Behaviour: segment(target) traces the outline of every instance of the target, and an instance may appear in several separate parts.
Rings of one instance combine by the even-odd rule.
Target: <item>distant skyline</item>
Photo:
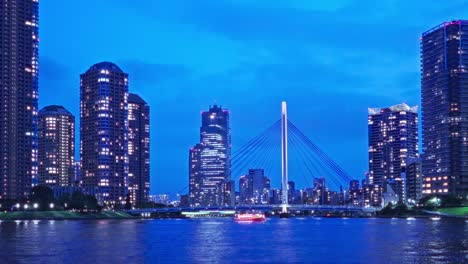
[[[354,178],[362,179],[367,169],[367,107],[386,107],[403,102],[413,105],[420,105],[420,37],[423,32],[445,21],[465,18],[468,1],[435,2],[415,1],[408,4],[404,1],[330,1],[326,3],[293,0],[285,1],[229,1],[225,0],[171,1],[150,1],[108,0],[54,1],[40,2],[40,59],[39,108],[53,104],[62,105],[79,117],[79,75],[94,64],[103,61],[112,61],[129,74],[129,89],[147,101],[151,108],[151,193],[174,193],[188,186],[188,149],[199,140],[200,112],[215,102],[230,110],[233,152],[280,118],[280,105],[282,100],[288,101],[290,119],[347,171]],[[298,188],[304,187],[305,183],[301,178],[295,179]],[[279,187],[280,179],[272,178],[272,187]],[[232,179],[238,180],[240,175],[232,175]]]

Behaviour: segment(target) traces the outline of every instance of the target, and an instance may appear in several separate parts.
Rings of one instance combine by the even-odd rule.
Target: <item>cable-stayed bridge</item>
[[[281,118],[268,128],[252,139],[233,154],[231,162],[231,175],[238,176],[245,174],[249,169],[256,168],[263,169],[269,177],[277,177],[280,170],[281,172],[281,197],[282,211],[286,213],[288,206],[288,178],[295,179],[302,177],[308,187],[312,187],[311,180],[315,178],[321,178],[326,187],[336,191],[341,191],[346,188],[351,180],[350,175],[342,168],[328,155],[311,140],[294,124],[288,119],[286,102],[282,102]]]
[[[303,182],[309,187],[313,187],[313,178],[319,178],[323,177],[326,181],[327,187],[338,192],[342,188],[347,188],[352,177],[316,144],[305,135],[298,128],[292,121],[288,120],[288,170],[290,180],[298,180]],[[271,126],[249,141],[243,146],[233,153],[231,167],[233,177],[238,177],[245,174],[249,169],[260,168],[265,170],[265,175],[273,178],[281,177],[281,150],[282,146],[280,141],[281,133],[281,120],[279,120]]]
[[[234,206],[216,206],[186,207],[131,210],[130,213],[139,214],[143,212],[154,213],[206,210],[245,210],[278,211],[278,207],[282,212],[293,211],[331,211],[341,211],[354,212],[358,211],[367,212],[374,212],[376,208],[365,208],[357,206],[349,206],[344,203],[338,205],[324,204],[322,199],[322,204],[288,204],[288,180],[300,180],[310,189],[318,188],[313,183],[315,179],[320,179],[322,184],[321,189],[322,196],[325,189],[338,193],[348,189],[349,184],[352,179],[346,171],[298,128],[295,124],[288,119],[287,114],[286,102],[282,102],[282,109],[281,118],[234,152],[231,159],[231,175],[237,181],[251,169],[263,169],[265,175],[274,180],[281,179],[281,204],[241,204]]]

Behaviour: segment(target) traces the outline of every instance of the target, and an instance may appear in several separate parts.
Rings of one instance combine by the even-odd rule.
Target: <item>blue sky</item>
[[[79,76],[93,64],[104,60],[114,62],[129,74],[129,90],[139,94],[151,105],[151,167],[152,193],[175,193],[188,185],[188,149],[199,140],[200,112],[215,101],[231,110],[232,141],[234,151],[278,119],[282,100],[288,101],[290,118],[307,135],[331,156],[355,178],[362,178],[367,168],[367,107],[383,107],[405,102],[411,105],[420,105],[419,38],[421,33],[445,21],[466,18],[468,2],[463,0],[439,1],[369,1],[339,0],[335,1],[265,0],[170,0],[92,0],[69,1],[49,0],[40,2],[40,108],[52,104],[62,104],[79,118]],[[273,179],[273,185],[279,185],[279,179]],[[305,184],[297,179],[299,187]]]

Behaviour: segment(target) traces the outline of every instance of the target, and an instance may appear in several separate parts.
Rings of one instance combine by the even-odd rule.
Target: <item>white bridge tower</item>
[[[281,126],[281,134],[282,156],[282,205],[281,205],[283,213],[287,213],[288,201],[288,130],[287,109],[287,105],[285,101],[282,102]]]

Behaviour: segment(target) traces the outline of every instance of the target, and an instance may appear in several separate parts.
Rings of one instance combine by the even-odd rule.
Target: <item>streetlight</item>
[[[34,209],[37,209],[38,207],[38,203],[34,203],[33,206]]]
[[[26,203],[24,206],[25,211],[26,210],[28,209],[28,205]]]
[[[54,208],[54,204],[52,203],[51,202],[49,206],[51,210],[52,209]]]

